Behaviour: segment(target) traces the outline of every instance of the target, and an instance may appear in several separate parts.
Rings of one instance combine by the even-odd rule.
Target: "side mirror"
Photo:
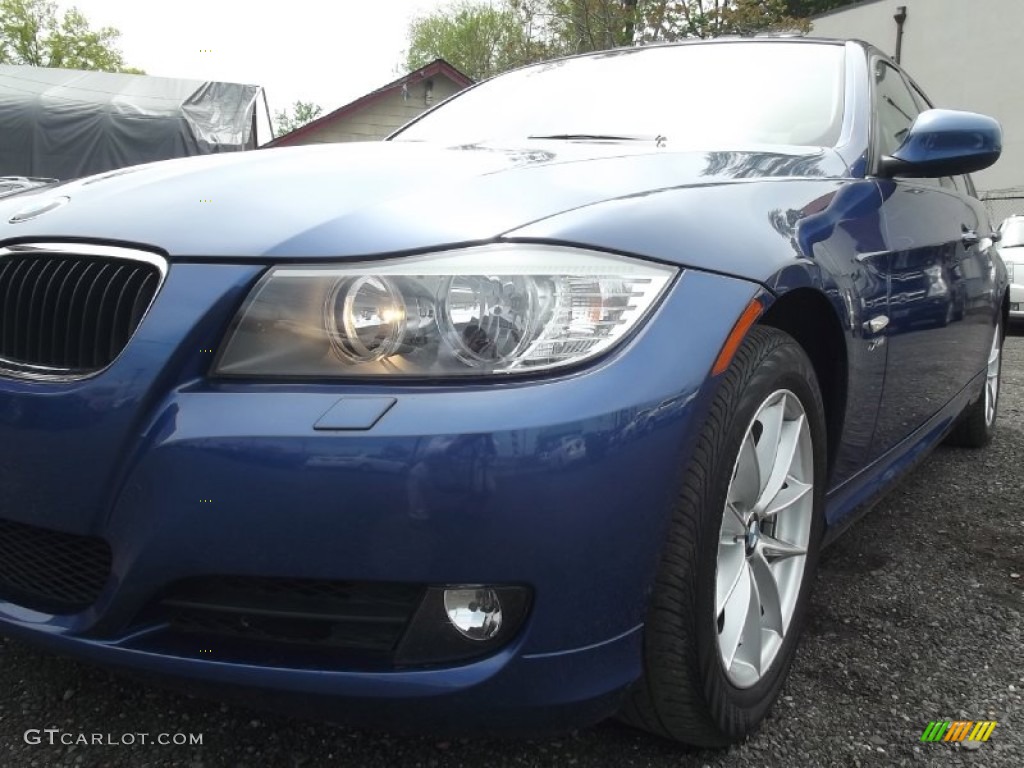
[[[933,109],[921,113],[914,122],[900,147],[890,156],[882,157],[879,174],[885,177],[899,176],[932,178],[959,175],[979,171],[993,165],[1002,153],[1002,131],[999,123],[993,118],[975,113]]]

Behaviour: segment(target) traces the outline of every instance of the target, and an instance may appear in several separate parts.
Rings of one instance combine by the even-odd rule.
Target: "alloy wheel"
[[[997,324],[995,331],[987,367],[987,378],[985,388],[985,412],[986,426],[991,426],[995,419],[998,401],[1000,372],[1001,344],[1001,335],[1000,328]]]
[[[740,689],[755,685],[768,671],[786,637],[802,587],[814,510],[814,452],[807,414],[799,398],[788,390],[777,390],[764,400],[748,427],[734,466],[723,515],[717,553],[715,617],[720,658],[728,679]]]

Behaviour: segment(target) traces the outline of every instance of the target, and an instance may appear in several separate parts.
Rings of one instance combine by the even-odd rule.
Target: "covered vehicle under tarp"
[[[260,86],[124,74],[8,65],[0,65],[0,176],[52,177],[65,180],[148,162],[186,156],[253,149],[271,138],[265,98]]]

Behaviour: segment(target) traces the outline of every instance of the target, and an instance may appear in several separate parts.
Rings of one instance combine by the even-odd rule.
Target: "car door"
[[[873,179],[846,179],[832,192],[809,203],[797,212],[799,249],[820,266],[829,279],[824,287],[841,313],[843,325],[850,330],[846,345],[850,374],[846,396],[847,406],[843,421],[842,439],[834,459],[831,482],[838,486],[861,470],[878,456],[872,451],[875,426],[885,378],[887,352],[882,333],[871,330],[880,320],[886,318],[888,309],[888,254],[885,249],[880,216],[882,202]]]
[[[963,219],[960,229],[963,254],[953,265],[954,276],[958,281],[960,292],[953,296],[955,317],[965,322],[954,329],[958,344],[968,350],[967,354],[957,356],[965,385],[986,363],[991,341],[992,328],[991,317],[992,296],[996,288],[996,227],[985,205],[979,198],[972,179],[968,175],[940,178],[940,185],[957,198],[966,210],[962,209]],[[907,77],[915,103],[923,111],[934,107],[916,84]]]
[[[985,271],[978,236],[979,228],[987,232],[987,219],[949,179],[875,178],[883,202],[881,210],[882,235],[888,256],[889,304],[884,336],[888,347],[886,374],[872,450],[875,455],[888,450],[932,417],[958,393],[981,366],[987,347],[978,330],[983,326],[990,327],[990,318],[979,296],[992,275]],[[922,107],[899,70],[881,58],[873,66],[875,121],[873,142],[875,158],[892,154],[899,147]]]

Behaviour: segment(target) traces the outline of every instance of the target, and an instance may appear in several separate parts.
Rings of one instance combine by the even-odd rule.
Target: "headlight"
[[[285,377],[415,376],[421,377],[523,373],[572,365],[602,354],[644,320],[676,274],[675,268],[627,257],[563,247],[503,244],[401,259],[339,266],[283,266],[272,269],[256,286],[244,304],[218,357],[214,372],[221,375]]]
[[[943,275],[942,268],[937,266],[925,268],[923,271],[928,279],[929,285],[927,292],[927,297],[945,296],[949,293],[948,286]]]

